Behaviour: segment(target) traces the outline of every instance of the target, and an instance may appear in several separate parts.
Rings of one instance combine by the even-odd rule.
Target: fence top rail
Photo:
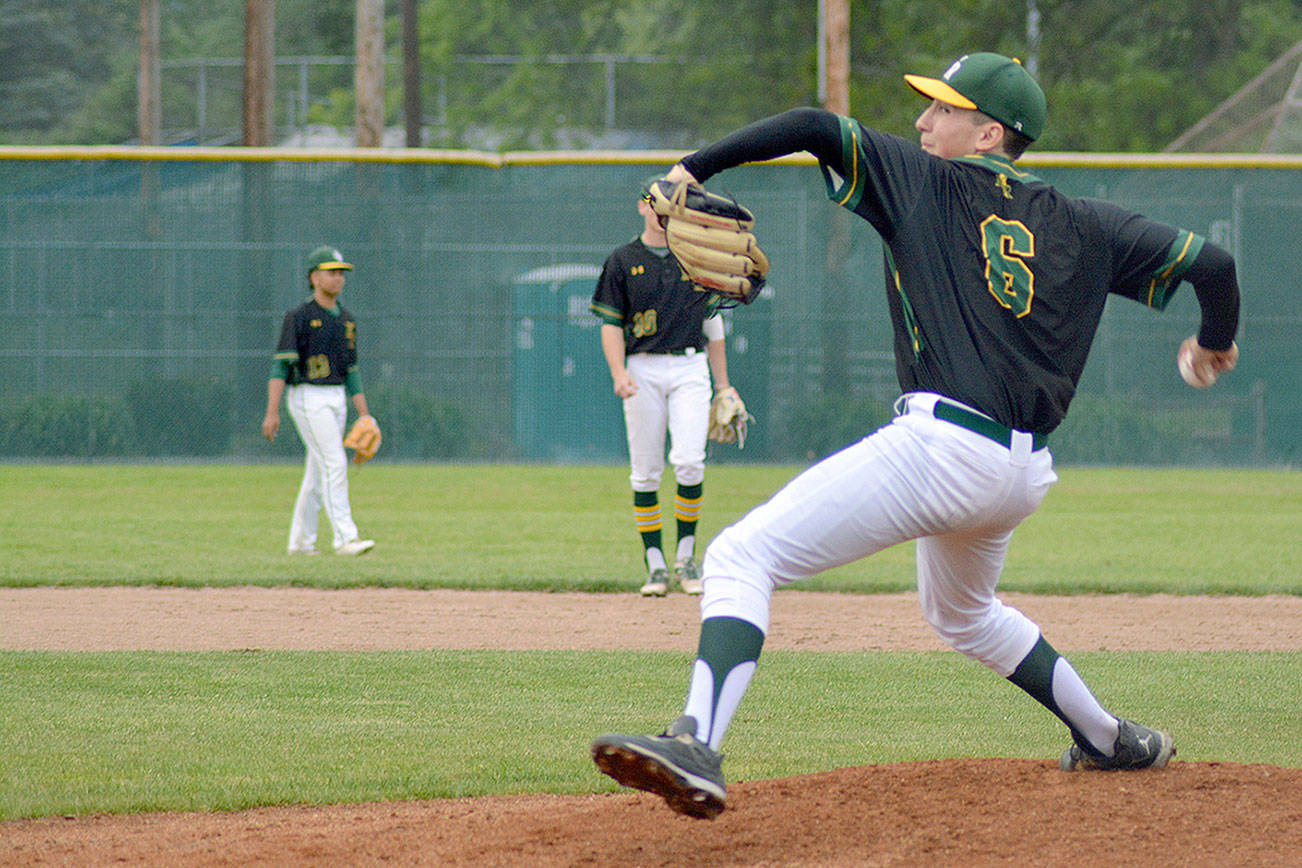
[[[461,164],[499,168],[512,165],[586,164],[673,165],[690,151],[649,150],[539,151],[496,152],[469,150],[406,148],[303,148],[108,145],[20,146],[0,146],[0,160],[94,161],[323,162],[387,163],[392,164]],[[1302,169],[1302,155],[1227,153],[1109,153],[1047,152],[1026,154],[1018,164],[1028,167],[1155,169],[1220,168],[1255,169]],[[814,164],[813,156],[803,153],[771,160],[771,164]]]

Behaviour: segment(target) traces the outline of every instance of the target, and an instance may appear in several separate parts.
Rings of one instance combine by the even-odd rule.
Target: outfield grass
[[[656,731],[681,708],[690,662],[687,655],[649,652],[0,652],[0,818],[162,810],[230,810],[260,805],[616,789],[589,762],[586,745],[601,731]],[[366,558],[290,558],[283,553],[298,466],[5,465],[0,477],[0,585],[94,584],[372,586],[627,591],[641,580],[624,467],[400,466],[377,463],[352,473],[354,511],[363,531],[380,542]],[[1124,592],[1302,594],[1302,475],[1288,472],[1209,470],[1066,470],[1046,503],[1016,534],[1003,588],[1041,593]],[[862,764],[955,756],[1056,757],[1067,740],[1062,725],[1009,684],[954,653],[830,653],[769,651],[725,743],[729,779],[754,780]],[[1073,654],[1073,660],[1110,710],[1174,730],[1182,759],[1302,765],[1302,652],[1113,653]],[[711,467],[707,477],[703,541],[777,489],[796,467]],[[809,581],[810,589],[875,592],[913,589],[912,546],[904,545]]]
[[[676,652],[430,652],[0,653],[6,684],[0,698],[0,818],[166,810],[232,810],[271,804],[316,804],[540,792],[579,793],[618,789],[593,769],[587,750],[593,737],[607,731],[657,731],[680,709],[690,658]],[[948,652],[811,653],[769,652],[728,736],[724,770],[730,781],[764,779],[865,764],[951,757],[1056,758],[1068,742],[1065,728],[1024,694],[976,664]],[[1074,654],[1075,663],[1112,709],[1173,730],[1181,759],[1302,766],[1296,711],[1302,704],[1300,653],[1094,653]]]
[[[626,469],[622,466],[386,465],[379,462],[352,472],[352,504],[360,529],[379,543],[375,553],[360,559],[288,558],[283,551],[300,469],[297,465],[228,466],[128,465],[11,465],[0,467],[0,501],[14,506],[0,514],[0,585],[87,584],[378,586],[623,591],[640,581],[640,545],[633,528]],[[1002,589],[1043,593],[1123,592],[1156,593],[1302,594],[1302,472],[1248,470],[1069,470],[1015,536]],[[759,503],[798,471],[793,467],[713,466],[707,473],[702,542]],[[870,592],[911,590],[914,586],[912,543],[806,581],[806,589]],[[672,503],[672,483],[667,481],[661,502]]]

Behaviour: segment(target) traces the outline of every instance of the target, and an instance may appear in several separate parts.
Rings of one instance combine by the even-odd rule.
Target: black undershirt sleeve
[[[1197,343],[1206,349],[1219,351],[1228,349],[1234,340],[1239,320],[1240,296],[1233,257],[1225,250],[1208,242],[1203,247],[1198,257],[1182,277],[1193,285],[1202,313]]]
[[[686,157],[681,163],[700,182],[726,169],[750,162],[757,162],[807,150],[829,168],[843,174],[840,122],[837,115],[822,109],[812,108],[797,108],[759,121],[738,130]]]

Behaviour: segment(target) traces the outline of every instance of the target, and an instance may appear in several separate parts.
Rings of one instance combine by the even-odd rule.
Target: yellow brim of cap
[[[923,95],[962,109],[974,110],[978,108],[976,104],[961,94],[942,80],[910,74],[905,74],[904,78],[909,85]]]
[[[322,270],[352,270],[353,266],[347,263],[330,261],[321,264],[317,266],[317,269]]]

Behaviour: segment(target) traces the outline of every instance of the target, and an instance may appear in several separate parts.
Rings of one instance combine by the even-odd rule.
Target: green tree
[[[81,105],[83,93],[92,89],[111,73],[111,53],[131,27],[126,3],[108,0],[0,0],[0,109],[0,134],[7,139],[21,138],[18,133],[28,132],[38,137],[58,128]]]
[[[637,147],[691,147],[765,115],[817,101],[817,0],[496,0],[420,0],[425,114],[442,119],[437,146],[521,148],[571,146],[607,132],[607,66],[599,62],[558,64],[554,56],[618,56],[658,62],[621,62],[614,66],[614,124]],[[1302,38],[1302,0],[1155,0],[1119,12],[1113,0],[1036,0],[1041,16],[1040,78],[1049,99],[1049,122],[1039,150],[1158,151]],[[0,0],[0,139],[12,142],[109,143],[134,137],[138,0]],[[871,126],[911,138],[921,103],[900,81],[903,72],[938,73],[963,51],[992,50],[1027,58],[1026,3],[992,0],[851,0],[851,112]],[[162,0],[162,59],[238,58],[243,54],[243,1]],[[352,55],[354,0],[276,0],[278,55]],[[348,128],[353,122],[351,69],[339,65],[311,72],[312,120]],[[195,87],[181,70],[164,73],[164,126],[177,126],[195,115]],[[239,73],[228,69],[221,91],[222,111],[238,120]],[[399,54],[400,0],[386,0],[389,55]],[[401,95],[395,67],[390,78],[389,124],[401,122]],[[282,113],[296,79],[278,76]],[[466,57],[517,57],[514,63],[466,63]]]

